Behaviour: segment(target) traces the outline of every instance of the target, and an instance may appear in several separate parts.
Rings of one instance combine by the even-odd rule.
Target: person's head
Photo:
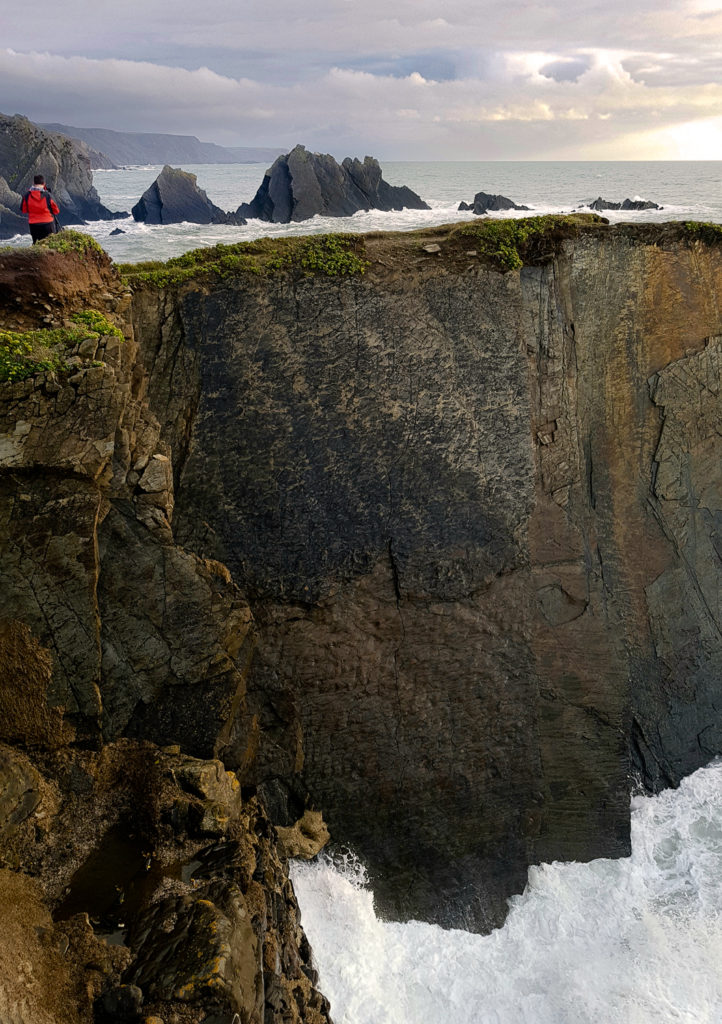
[[[45,181],[44,176],[40,174],[36,174],[34,177],[34,185],[44,185]]]

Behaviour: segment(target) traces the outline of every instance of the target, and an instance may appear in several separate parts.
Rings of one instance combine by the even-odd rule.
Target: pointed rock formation
[[[340,164],[329,154],[310,153],[300,144],[288,153],[278,158],[266,173],[263,181],[252,202],[239,207],[238,212],[241,216],[277,223],[299,222],[317,215],[336,217],[350,216],[362,210],[377,209],[387,211],[405,209],[429,209],[428,205],[409,188],[392,186],[384,181],[378,161],[367,155],[363,162],[348,157]]]
[[[165,165],[161,173],[132,209],[133,218],[137,221],[153,224],[169,224],[185,222],[201,224],[219,224],[242,225],[247,221],[233,213],[226,213],[210,201],[205,191],[198,186],[196,175],[171,166]]]
[[[20,213],[20,202],[23,193],[32,186],[34,175],[42,173],[61,210],[59,220],[61,225],[82,224],[90,220],[109,220],[128,216],[124,213],[114,213],[103,205],[93,185],[91,164],[86,148],[76,141],[45,131],[20,115],[11,117],[0,114],[0,175],[4,180],[0,181],[0,238],[10,238],[16,233],[28,233],[27,218]]]

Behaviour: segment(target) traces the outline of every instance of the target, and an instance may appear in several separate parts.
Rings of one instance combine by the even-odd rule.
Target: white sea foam
[[[525,893],[513,899],[505,926],[485,937],[414,922],[404,925],[380,922],[374,914],[372,894],[356,868],[328,863],[294,864],[292,876],[320,973],[320,987],[330,1000],[335,1024],[625,1024],[718,1024],[722,1019],[722,764],[716,763],[684,780],[680,788],[653,798],[635,797],[632,803],[632,855],[629,859],[546,865],[531,869]]]
[[[194,248],[271,236],[331,232],[401,231],[464,220],[475,220],[473,213],[457,211],[461,200],[469,202],[478,191],[502,194],[533,209],[530,214],[514,212],[495,215],[503,217],[568,212],[594,200],[599,195],[614,202],[644,194],[665,208],[655,211],[610,211],[604,215],[611,221],[662,221],[686,219],[722,222],[722,162],[628,162],[606,163],[566,162],[438,162],[382,163],[383,176],[393,185],[408,185],[428,203],[431,210],[368,211],[346,218],[317,217],[297,224],[277,225],[251,220],[245,227],[192,225],[149,226],[127,219],[89,224],[87,228],[117,262],[166,259]],[[188,165],[213,202],[225,210],[235,210],[241,202],[251,200],[262,180],[265,168],[262,164],[237,164],[229,165]],[[93,179],[102,201],[111,209],[129,211],[161,171],[160,165],[96,171]],[[28,236],[14,238],[10,244],[27,245]],[[113,236],[109,233],[119,226],[124,234]]]

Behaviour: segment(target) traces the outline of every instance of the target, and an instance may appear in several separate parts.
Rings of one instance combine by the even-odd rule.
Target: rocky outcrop
[[[251,612],[224,566],[179,547],[172,538],[173,463],[147,399],[147,384],[129,317],[130,296],[102,251],[86,236],[65,232],[60,252],[43,246],[0,254],[0,375],[0,683],[0,1018],[34,1023],[86,1024],[153,1017],[191,1022],[239,1019],[254,1023],[328,1021],[328,1006],[319,994],[287,872],[286,857],[247,776],[258,742],[258,727],[246,705],[246,682],[256,634]],[[246,735],[245,752],[231,773],[218,758],[240,731]],[[67,346],[61,361],[50,359],[59,335]]]
[[[620,210],[628,211],[659,210],[664,208],[651,201],[638,199],[634,200],[627,198],[621,202],[612,202],[599,197],[597,199],[589,203],[586,208],[597,211]]]
[[[459,211],[469,211],[479,215],[483,215],[491,211],[507,211],[511,210],[524,211],[530,210],[528,206],[518,205],[503,195],[488,194],[484,192],[478,192],[474,197],[473,203],[469,204],[461,202],[458,208]]]
[[[185,222],[204,224],[223,224],[242,225],[247,222],[237,214],[225,212],[211,202],[204,190],[198,187],[196,175],[166,165],[160,174],[132,209],[133,218],[137,221],[153,224],[169,224]]]
[[[340,166],[332,156],[312,153],[299,144],[289,153],[278,158],[267,172],[259,189],[251,203],[241,205],[237,212],[244,217],[279,223],[303,221],[317,215],[336,217],[349,216],[362,210],[428,209],[427,204],[409,188],[389,185],[382,177],[381,168],[376,160],[367,156],[362,164],[358,159],[345,158]]]
[[[34,174],[43,174],[49,187],[61,210],[59,220],[61,225],[81,224],[89,220],[105,220],[128,216],[124,213],[113,213],[103,206],[93,185],[90,161],[84,147],[74,141],[45,131],[21,116],[10,117],[0,114],[0,238],[7,238],[18,233],[27,233],[27,218],[23,216],[19,222],[21,196],[32,186]]]
[[[251,1024],[273,1021],[297,1024],[329,1024],[328,1004],[315,988],[316,979],[284,856],[278,852],[273,829],[256,797],[242,797],[238,779],[217,761],[198,761],[171,749],[160,750],[147,743],[123,741],[93,752],[72,747],[26,754],[0,743],[0,893],[0,1012],[3,1020],[66,1024],[148,1020],[231,1021],[235,1014]]]
[[[537,263],[505,274],[484,263],[461,230],[366,239],[367,272],[343,278],[249,274],[179,291],[137,287],[133,315],[149,373],[150,397],[176,465],[174,535],[189,549],[224,562],[251,603],[260,638],[247,698],[262,727],[253,774],[277,824],[291,826],[310,792],[336,839],[352,845],[369,866],[379,904],[389,914],[487,928],[504,918],[507,896],[524,885],[528,863],[623,855],[629,850],[629,781],[637,771],[651,789],[674,783],[721,751],[717,717],[720,657],[719,341],[722,250],[678,226],[606,226],[596,223],[566,241],[539,243]],[[424,242],[439,246],[433,260],[424,255]],[[225,756],[233,764],[233,732]]]

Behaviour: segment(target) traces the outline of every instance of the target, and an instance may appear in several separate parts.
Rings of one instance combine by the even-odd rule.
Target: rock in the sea
[[[510,199],[502,195],[488,194],[482,191],[475,194],[473,202],[469,204],[461,202],[458,208],[459,211],[470,211],[477,215],[482,215],[492,211],[505,211],[509,210],[524,211],[532,209],[523,205],[518,205]]]
[[[311,153],[299,144],[289,153],[278,158],[267,172],[261,185],[251,203],[241,204],[237,211],[240,216],[278,223],[298,222],[319,215],[334,217],[350,216],[359,211],[373,209],[387,211],[405,209],[429,209],[428,205],[412,190],[404,186],[391,186],[384,180],[377,160],[367,155],[363,162],[346,157],[340,166],[331,155]]]
[[[115,214],[102,204],[93,185],[91,164],[86,147],[75,141],[46,131],[19,115],[11,117],[0,114],[0,174],[4,180],[0,181],[0,238],[7,238],[18,233],[28,233],[27,218],[20,213],[20,202],[23,193],[32,186],[34,174],[42,174],[60,208],[59,221],[61,225],[81,224],[88,220],[110,220],[127,216],[124,212]]]
[[[110,232],[110,236],[115,236],[127,233],[123,229],[117,228],[115,228]]]
[[[635,211],[648,210],[652,209],[657,210],[664,209],[653,201],[643,200],[634,200],[627,198],[622,202],[612,202],[599,197],[589,204],[587,208],[598,211],[614,210]]]
[[[161,173],[132,209],[133,218],[137,221],[153,224],[169,224],[185,222],[201,224],[219,224],[242,225],[247,222],[236,213],[226,213],[210,201],[205,191],[198,186],[196,175],[171,166],[165,165]]]

